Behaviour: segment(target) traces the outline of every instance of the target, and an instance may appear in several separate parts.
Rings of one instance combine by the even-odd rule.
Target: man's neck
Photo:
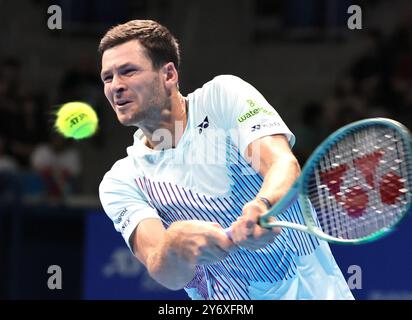
[[[171,107],[163,110],[162,114],[157,123],[150,124],[140,127],[145,136],[143,140],[143,143],[150,148],[157,150],[175,148],[182,137],[187,124],[187,101],[178,91],[176,96],[171,99]]]

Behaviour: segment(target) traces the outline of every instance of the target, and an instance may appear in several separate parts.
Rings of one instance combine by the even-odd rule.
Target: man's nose
[[[114,77],[113,75],[112,86],[111,85],[113,94],[114,93],[118,93],[126,90],[127,87],[122,77],[115,75]]]

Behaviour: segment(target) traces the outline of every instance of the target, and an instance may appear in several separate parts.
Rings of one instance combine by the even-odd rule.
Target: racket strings
[[[392,226],[402,217],[405,207],[410,200],[410,160],[406,155],[403,139],[395,130],[381,126],[372,126],[360,129],[346,136],[333,146],[321,159],[308,183],[308,196],[316,212],[320,227],[327,234],[336,238],[349,239],[365,238]]]

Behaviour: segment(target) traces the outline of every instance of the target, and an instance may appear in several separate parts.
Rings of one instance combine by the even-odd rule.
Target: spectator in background
[[[352,65],[350,69],[350,73],[353,80],[356,86],[365,79],[373,77],[378,77],[382,74],[385,67],[388,62],[383,59],[383,51],[384,43],[383,36],[381,32],[377,30],[370,30],[365,33],[365,48],[363,53]]]
[[[338,104],[344,105],[343,110],[336,110],[337,126],[346,120],[342,117],[350,117],[345,121],[367,117],[381,116],[394,118],[403,121],[407,126],[412,120],[412,71],[412,17],[410,12],[406,12],[401,22],[389,37],[384,37],[380,31],[375,30],[367,32],[367,44],[365,52],[351,65],[348,74],[352,89],[349,94],[334,97]]]
[[[95,106],[99,96],[102,96],[100,89],[100,79],[96,76],[97,72],[97,67],[93,58],[87,55],[83,55],[74,65],[65,72],[59,86],[59,97],[60,101],[70,101],[77,100],[86,101]]]
[[[19,169],[16,161],[11,156],[6,153],[4,140],[0,137],[0,206],[4,204],[6,199],[6,203],[14,203],[14,201],[18,199],[21,190],[18,175]]]
[[[6,152],[6,147],[4,139],[3,140],[0,136],[0,174],[19,171],[18,170],[18,165],[15,159],[8,154]]]
[[[405,121],[412,123],[412,46],[412,14],[410,13],[405,15],[403,22],[398,27],[394,34],[392,43],[396,41],[397,47],[394,63],[393,73],[391,79],[391,83],[396,100],[396,104],[392,106],[397,116]]]
[[[31,156],[31,167],[40,174],[43,179],[48,194],[53,198],[58,198],[76,193],[77,189],[77,181],[81,172],[82,167],[79,152],[71,145],[70,140],[67,140],[57,134],[52,134],[48,143],[38,145]]]
[[[353,121],[359,120],[365,116],[365,107],[366,109],[365,101],[359,93],[360,92],[356,86],[356,83],[350,75],[344,74],[337,80],[332,96],[325,103],[325,113],[324,122],[329,133]]]
[[[10,156],[11,151],[10,150],[9,141],[12,140],[14,128],[13,129],[15,109],[17,108],[17,98],[13,95],[11,87],[14,82],[10,78],[10,73],[11,75],[9,63],[5,60],[0,63],[0,138],[2,142],[3,155],[7,154]]]
[[[297,136],[301,138],[298,141],[296,147],[296,153],[300,163],[303,164],[322,140],[326,137],[329,133],[325,124],[325,112],[324,107],[321,103],[315,101],[309,102],[303,106],[302,117],[300,123],[295,130]]]
[[[22,90],[21,81],[20,74],[21,76],[21,64],[19,60],[12,57],[6,57],[1,60],[0,65],[0,76],[5,87],[5,95],[10,98],[18,98],[21,94]]]
[[[344,108],[346,111],[353,110],[354,114],[349,120],[353,118],[356,120],[369,114],[375,114],[385,109],[384,104],[383,94],[391,67],[391,59],[388,59],[387,45],[384,37],[381,31],[377,30],[369,30],[365,33],[366,47],[364,53],[351,65],[349,72],[353,84],[352,97],[352,101],[344,101]],[[337,113],[343,114],[343,111]]]
[[[48,124],[46,118],[46,113],[43,107],[46,103],[44,97],[31,95],[28,95],[21,97],[14,113],[12,122],[13,128],[9,143],[11,152],[18,162],[23,168],[30,168],[30,156],[36,147],[37,144],[47,141],[48,133]]]
[[[20,74],[21,66],[19,61],[13,58],[5,58],[0,64],[0,136],[3,140],[4,147],[4,152],[12,156],[23,169],[29,167],[29,158],[37,143],[46,140],[47,131],[46,115],[43,106],[47,105],[44,96],[25,91],[22,87]]]

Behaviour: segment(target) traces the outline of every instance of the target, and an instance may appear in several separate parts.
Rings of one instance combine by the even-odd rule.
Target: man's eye
[[[136,70],[134,69],[126,69],[124,72],[125,75],[130,75],[134,74],[135,71],[136,73]]]
[[[107,76],[103,78],[103,82],[110,82],[111,81],[113,77],[111,76]]]

